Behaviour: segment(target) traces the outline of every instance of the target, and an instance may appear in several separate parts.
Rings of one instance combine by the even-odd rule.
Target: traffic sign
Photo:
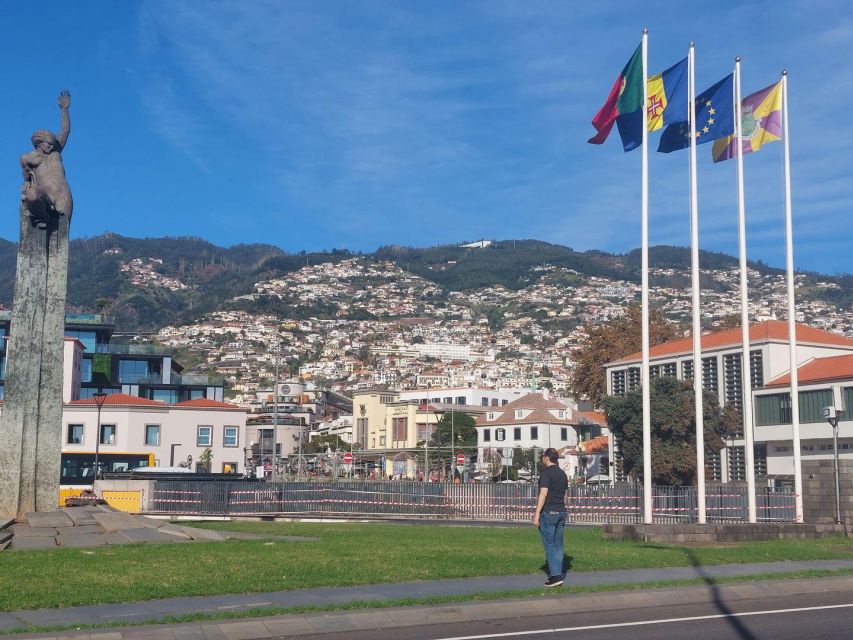
[[[465,463],[465,458],[464,454],[460,453],[456,456],[456,461],[458,465],[464,465]]]
[[[351,464],[353,460],[353,456],[351,452],[345,452],[343,456],[343,462],[346,464]]]

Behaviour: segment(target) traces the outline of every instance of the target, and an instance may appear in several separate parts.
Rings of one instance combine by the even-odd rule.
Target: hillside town
[[[256,283],[255,292],[230,301],[233,306],[270,296],[285,303],[293,313],[283,316],[236,310],[217,310],[190,324],[161,328],[155,342],[184,354],[186,362],[197,362],[195,369],[223,376],[230,381],[229,400],[249,409],[271,388],[277,354],[283,375],[346,394],[378,386],[388,389],[407,390],[430,387],[547,388],[562,396],[568,395],[568,379],[573,366],[573,351],[584,341],[584,324],[605,322],[624,313],[628,305],[639,300],[639,286],[631,282],[582,275],[574,270],[543,265],[531,274],[532,283],[516,291],[500,286],[445,292],[440,287],[391,263],[354,258],[340,262],[305,266],[288,277]],[[652,269],[651,301],[671,320],[689,326],[690,306],[689,273],[674,269]],[[702,291],[703,318],[707,329],[713,329],[722,319],[739,313],[737,269],[702,271],[703,281],[711,284]],[[750,270],[750,316],[755,322],[785,318],[786,293],[784,275],[766,275]],[[797,321],[844,335],[853,335],[853,322],[847,313],[821,301],[799,301]],[[319,301],[330,318],[320,318],[316,312]],[[838,286],[828,282],[818,285],[829,288]]]

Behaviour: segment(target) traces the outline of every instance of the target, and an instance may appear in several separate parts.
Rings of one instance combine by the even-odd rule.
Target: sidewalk
[[[500,591],[528,590],[543,587],[543,575],[504,576],[323,588],[262,593],[179,598],[127,603],[85,606],[56,609],[27,610],[0,614],[0,632],[28,626],[68,626],[118,623],[157,622],[166,616],[196,613],[212,614],[268,607],[289,608],[303,606],[324,606],[362,601],[375,602],[435,596],[448,596]],[[763,575],[822,569],[853,569],[853,560],[838,560],[766,563],[569,573],[565,584],[569,586],[620,585],[677,580]],[[186,628],[188,633],[174,633],[159,627],[128,628],[109,632],[97,629],[81,632],[65,632],[22,637],[57,638],[97,638],[107,640],[120,640],[124,638],[258,638],[267,636],[213,633],[212,628],[246,626],[248,621],[226,621],[172,625],[170,629]],[[201,630],[201,635],[188,632],[190,628]],[[274,616],[278,621],[295,616]],[[595,597],[606,595],[598,592]]]

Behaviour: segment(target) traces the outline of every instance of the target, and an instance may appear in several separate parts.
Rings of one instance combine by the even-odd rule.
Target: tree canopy
[[[573,353],[576,364],[570,380],[570,390],[576,399],[588,399],[597,408],[601,408],[606,391],[605,364],[642,350],[641,324],[642,320],[641,307],[633,304],[627,310],[627,314],[605,324],[591,323],[585,326],[587,337],[584,344]],[[652,310],[649,315],[649,339],[652,346],[678,338],[682,334],[679,325],[669,322],[660,311]]]
[[[653,379],[650,391],[651,405],[651,449],[653,482],[666,485],[690,485],[696,483],[696,436],[693,387],[691,382],[668,377]],[[603,403],[608,425],[618,441],[626,473],[641,475],[643,469],[642,394],[639,388],[623,396],[608,396]],[[725,439],[732,437],[737,429],[737,421],[726,419],[714,393],[705,390],[703,398],[703,421],[706,458],[723,448]]]

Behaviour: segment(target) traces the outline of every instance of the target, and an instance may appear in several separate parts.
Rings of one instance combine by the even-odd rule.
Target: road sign
[[[502,451],[503,458],[508,459],[511,461],[513,457],[514,449],[511,447],[504,447]]]
[[[460,453],[456,456],[456,461],[458,465],[464,465],[465,463],[465,458],[464,454]]]
[[[353,456],[351,452],[345,452],[343,456],[343,462],[346,464],[351,464],[353,460]]]

